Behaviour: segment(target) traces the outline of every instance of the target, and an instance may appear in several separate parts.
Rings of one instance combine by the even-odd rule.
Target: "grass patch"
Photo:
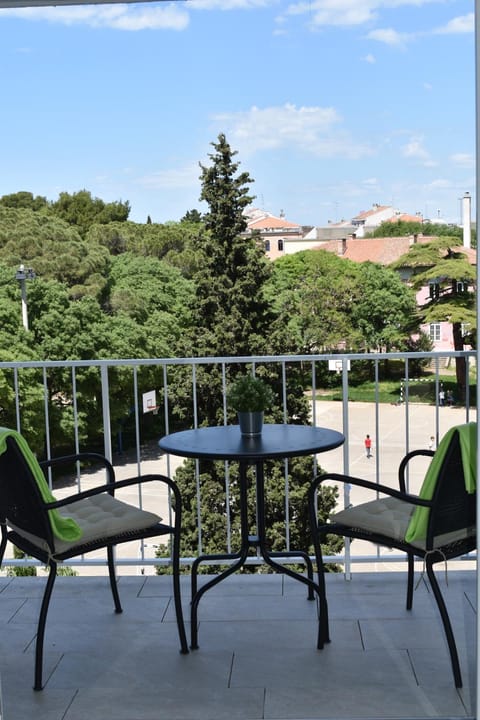
[[[366,382],[356,386],[349,385],[349,400],[355,402],[374,402],[378,399],[379,403],[397,404],[401,399],[401,380],[380,380],[378,386],[378,395],[376,395],[374,382]],[[427,376],[420,382],[410,381],[408,385],[408,394],[409,402],[431,404],[436,404],[436,393],[435,378],[432,374],[431,379]],[[455,377],[451,375],[441,375],[439,379],[447,396],[448,391],[453,392],[454,404],[458,406],[458,392]],[[321,401],[342,401],[342,387],[317,391],[316,400]],[[470,386],[470,404],[473,405],[476,395],[476,387],[475,382],[472,378]],[[405,395],[404,389],[403,400]]]

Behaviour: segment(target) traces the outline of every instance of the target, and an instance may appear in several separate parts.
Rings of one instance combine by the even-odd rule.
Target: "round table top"
[[[224,460],[242,460],[248,462],[305,455],[327,451],[338,447],[344,443],[344,435],[337,431],[322,427],[288,424],[264,424],[261,435],[254,437],[242,436],[238,425],[232,425],[213,427],[205,427],[172,433],[163,437],[159,442],[160,448],[168,453],[185,457]]]

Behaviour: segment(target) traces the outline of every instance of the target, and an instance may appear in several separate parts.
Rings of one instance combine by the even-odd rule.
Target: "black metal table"
[[[251,437],[242,436],[238,425],[201,428],[173,433],[162,438],[159,442],[161,450],[174,455],[199,459],[239,461],[239,473],[241,538],[241,549],[235,553],[204,555],[198,557],[192,565],[191,630],[191,649],[198,648],[197,618],[199,601],[205,592],[244,565],[252,547],[257,548],[264,560],[275,570],[286,574],[308,585],[308,599],[313,599],[316,592],[320,605],[318,647],[329,641],[328,632],[327,608],[323,606],[324,592],[314,580],[312,564],[308,554],[302,551],[269,552],[266,542],[264,474],[263,461],[315,454],[336,448],[343,444],[345,438],[340,432],[321,427],[287,424],[265,424],[261,436]],[[257,531],[255,535],[249,534],[247,498],[247,469],[249,465],[256,465],[256,495]],[[235,561],[225,570],[198,589],[197,584],[197,573],[200,562],[222,560]],[[302,558],[307,568],[307,576],[296,572],[274,560],[280,557]],[[319,573],[319,583],[324,575]]]

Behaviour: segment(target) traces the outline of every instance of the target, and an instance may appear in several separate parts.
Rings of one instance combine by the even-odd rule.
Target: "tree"
[[[352,313],[352,320],[361,333],[365,350],[388,352],[395,350],[405,350],[412,332],[417,331],[419,324],[415,295],[411,289],[404,284],[398,274],[392,270],[371,262],[361,263],[359,276],[360,286]]]
[[[178,341],[191,326],[191,309],[194,291],[192,282],[182,277],[181,272],[156,258],[137,256],[132,253],[125,253],[113,259],[110,277],[110,292],[108,307],[114,315],[126,315],[145,328],[147,339],[146,356],[169,357],[176,355]]]
[[[164,224],[152,223],[143,225],[127,221],[92,225],[87,233],[86,240],[90,243],[96,243],[107,248],[111,255],[117,256],[127,252],[140,256],[162,259],[179,269],[185,278],[191,278],[199,264],[197,248],[199,239],[204,232],[204,225],[187,221],[177,222],[169,222]]]
[[[46,279],[55,279],[65,283],[69,286],[72,296],[79,297],[86,294],[98,297],[103,291],[106,284],[110,259],[107,249],[96,242],[88,242],[80,237],[76,229],[57,217],[27,209],[17,209],[0,206],[0,258],[4,264],[16,269],[21,264],[33,267],[37,276]]]
[[[418,329],[415,298],[411,290],[403,284],[397,274],[391,270],[375,263],[355,263],[323,250],[308,250],[279,258],[274,264],[272,279],[267,288],[267,295],[279,315],[284,319],[291,337],[294,351],[299,349],[305,353],[327,351],[336,351],[340,348],[358,352],[370,350],[401,349],[406,348],[412,329]]]
[[[423,223],[420,219],[418,222],[398,220],[394,222],[390,221],[386,221],[380,224],[369,236],[374,237],[399,237],[412,235],[440,237],[454,237],[458,239],[458,244],[462,244],[463,232],[463,228],[455,225],[446,225],[438,223]],[[476,247],[476,234],[474,229],[472,229],[472,245]]]
[[[257,353],[265,348],[265,332],[269,324],[268,305],[263,296],[263,286],[269,276],[270,268],[261,248],[253,240],[240,236],[247,226],[243,210],[254,200],[248,193],[248,185],[253,182],[247,172],[238,172],[240,163],[233,161],[237,151],[232,151],[224,135],[220,133],[217,143],[211,143],[216,151],[209,155],[213,164],[207,167],[200,164],[202,189],[200,199],[206,201],[209,209],[203,217],[207,232],[198,239],[198,247],[202,254],[202,262],[194,276],[196,287],[195,317],[197,321],[196,354],[201,356],[205,353],[223,355],[228,347],[229,353],[243,355]]]
[[[181,222],[198,223],[202,222],[202,216],[200,212],[196,209],[192,209],[192,210],[187,211],[183,217],[181,218]]]
[[[36,211],[48,209],[49,205],[46,197],[40,196],[34,197],[31,192],[21,191],[16,193],[5,195],[0,198],[0,204],[6,207],[15,208],[30,209]]]
[[[443,237],[428,243],[414,243],[408,253],[399,258],[391,267],[403,271],[408,270],[412,287],[417,290],[428,287],[429,293],[420,309],[421,318],[424,323],[450,322],[452,326],[454,349],[460,351],[464,349],[464,338],[462,327],[469,326],[469,333],[476,334],[476,314],[475,310],[476,288],[476,268],[469,260],[465,249],[459,247],[457,238]],[[466,364],[464,358],[456,358],[456,377],[459,397],[464,398],[466,384]]]
[[[75,225],[81,236],[84,237],[92,224],[97,223],[104,224],[115,221],[123,222],[127,220],[130,210],[130,203],[121,201],[106,203],[98,198],[92,198],[91,193],[85,189],[72,194],[65,192],[60,193],[58,200],[51,204],[51,208],[54,213],[71,225]]]
[[[184,355],[213,356],[237,356],[267,353],[273,350],[273,342],[281,345],[279,323],[273,336],[271,331],[276,319],[263,290],[271,272],[271,266],[262,249],[251,237],[242,236],[246,223],[243,211],[252,201],[247,188],[252,181],[247,172],[241,172],[225,136],[221,133],[210,157],[210,167],[201,166],[202,198],[209,208],[204,217],[206,232],[199,234],[196,244],[198,262],[193,277],[195,288],[195,300],[192,310],[193,329],[186,337]],[[192,482],[194,463],[188,460],[176,473],[184,504],[182,551],[186,555],[198,552],[197,513],[201,516],[203,532],[203,550],[209,553],[224,552],[227,523],[231,525],[234,540],[239,531],[238,502],[238,467],[232,466],[230,470],[230,506],[226,504],[224,463],[200,462],[200,495]],[[290,477],[291,507],[296,519],[292,541],[296,548],[307,550],[310,543],[308,534],[303,530],[307,527],[305,493],[313,472],[313,458],[293,460],[289,467]],[[281,548],[283,543],[285,498],[282,463],[266,463],[267,522],[272,548]],[[214,367],[203,368],[199,365],[196,378],[197,404],[202,413],[198,423],[215,425],[223,422],[222,377],[220,370]],[[309,406],[305,398],[303,378],[296,366],[287,370],[289,420],[296,422],[308,422]],[[266,379],[276,393],[276,401],[265,415],[268,422],[282,422],[281,394],[282,380],[277,369],[273,369],[266,364],[256,366],[256,374]],[[179,368],[171,385],[170,405],[184,413],[190,402],[190,383]],[[331,490],[323,496],[325,514],[334,509],[336,490]],[[252,370],[233,364],[229,369],[231,375]],[[183,427],[191,425],[192,418],[185,414],[179,419]],[[253,495],[250,504],[251,522],[255,523]],[[234,409],[228,408],[229,419],[235,421]],[[254,493],[254,481],[249,492]]]
[[[267,287],[267,296],[279,316],[283,318],[291,338],[291,348],[304,353],[320,352],[336,349],[339,345],[352,349],[358,348],[361,338],[352,321],[352,313],[359,294],[358,281],[359,266],[351,261],[342,259],[329,252],[308,250],[279,258],[274,264],[272,280]]]

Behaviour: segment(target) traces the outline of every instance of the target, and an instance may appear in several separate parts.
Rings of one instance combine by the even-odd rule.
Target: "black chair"
[[[425,568],[441,617],[450,653],[455,685],[461,688],[462,680],[455,639],[447,610],[433,567],[437,563],[461,556],[476,549],[476,480],[473,469],[476,465],[476,444],[473,440],[477,426],[473,423],[451,429],[439,445],[436,462],[432,461],[421,491],[418,496],[406,492],[406,470],[411,458],[422,455],[433,457],[435,453],[429,450],[417,450],[406,454],[399,467],[399,490],[358,478],[339,474],[326,474],[315,479],[309,490],[309,512],[321,591],[318,647],[329,641],[328,612],[321,544],[327,533],[364,540],[406,552],[408,565],[406,606],[409,611],[412,607],[414,583],[414,557],[423,558]],[[318,522],[316,496],[318,487],[325,481],[335,481],[363,487],[386,496],[341,511],[333,515],[328,522]]]
[[[177,624],[182,654],[188,652],[181,602],[179,571],[181,516],[181,496],[176,484],[168,477],[161,475],[149,475],[116,481],[112,464],[98,453],[82,453],[50,460],[40,464],[44,469],[62,464],[72,464],[78,462],[100,463],[106,470],[106,484],[78,493],[57,501],[52,497],[42,470],[21,435],[4,429],[3,445],[0,450],[0,519],[2,532],[0,546],[0,564],[2,563],[8,540],[24,552],[46,564],[49,571],[40,611],[36,641],[34,690],[42,690],[43,645],[48,608],[57,572],[57,563],[102,548],[106,548],[110,583],[116,613],[122,612],[115,573],[114,548],[117,544],[163,535],[172,535],[173,590]],[[172,491],[175,504],[175,518],[173,526],[162,523],[159,516],[123,502],[114,497],[114,490],[153,481],[164,483]],[[59,537],[58,527],[63,523],[70,538]]]

